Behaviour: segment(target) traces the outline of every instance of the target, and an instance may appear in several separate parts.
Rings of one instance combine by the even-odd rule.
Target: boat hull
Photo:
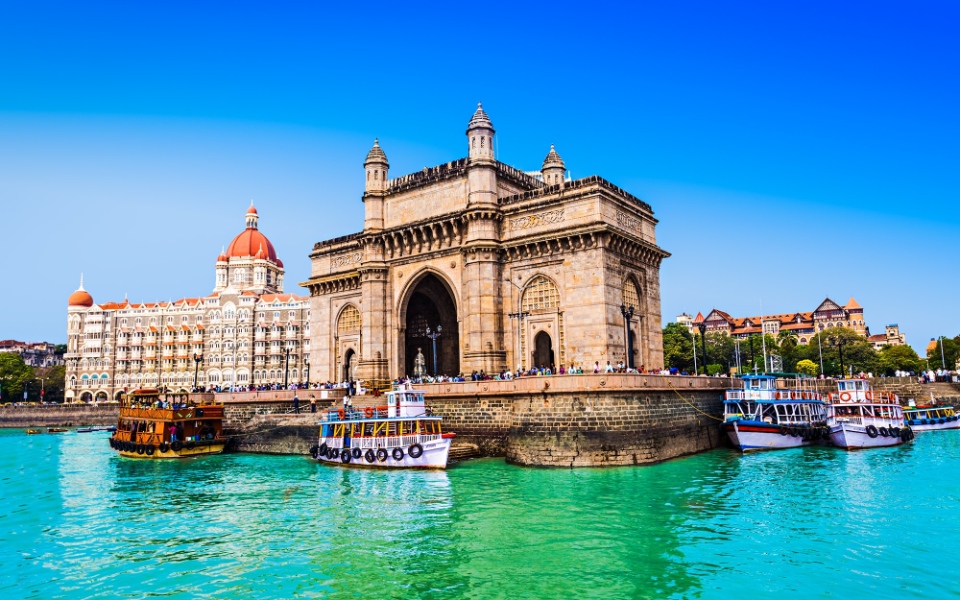
[[[916,432],[931,431],[957,429],[960,429],[960,421],[945,420],[943,423],[938,422],[932,423],[924,423],[919,420],[911,420],[910,427]]]
[[[895,446],[906,442],[902,437],[884,436],[879,434],[875,437],[871,437],[867,432],[866,426],[847,422],[841,422],[832,426],[830,430],[830,440],[832,444],[840,448],[848,449],[856,449]]]
[[[144,452],[139,453],[135,450],[129,450],[125,448],[113,448],[121,457],[142,460],[159,460],[189,458],[194,458],[199,456],[221,454],[226,446],[226,440],[215,440],[210,442],[196,442],[189,448],[185,445],[179,450],[168,449],[162,452],[160,448],[153,446],[153,454],[148,454],[145,447]]]
[[[782,434],[780,426],[774,424],[736,421],[724,423],[724,428],[732,444],[744,452],[793,448],[817,444],[821,441],[804,434],[803,428],[785,428]]]
[[[318,452],[317,460],[323,463],[347,467],[397,469],[445,469],[447,465],[452,439],[446,438],[422,442],[417,441],[423,448],[422,454],[416,458],[411,457],[409,451],[411,445],[406,447],[401,446],[383,447],[386,452],[386,457],[381,461],[377,456],[377,451],[381,448],[360,448],[350,449],[351,455],[349,461],[344,461],[342,455],[343,448],[325,448],[325,443],[330,441],[320,438],[320,450],[328,450]],[[395,449],[400,449],[403,457],[398,460],[394,454]],[[369,461],[366,454],[369,449],[373,455],[373,460]],[[360,450],[361,455],[358,459],[354,455],[356,449]],[[329,451],[336,450],[336,455]]]

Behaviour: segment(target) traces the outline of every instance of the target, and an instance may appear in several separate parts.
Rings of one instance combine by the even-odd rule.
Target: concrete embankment
[[[0,428],[67,427],[105,425],[116,425],[120,408],[116,405],[61,404],[63,405],[3,406],[0,410]]]

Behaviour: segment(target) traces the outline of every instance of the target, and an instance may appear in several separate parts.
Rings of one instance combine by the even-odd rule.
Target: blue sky
[[[526,170],[536,170],[553,142],[575,178],[597,173],[647,201],[656,210],[659,244],[674,255],[664,262],[661,276],[663,320],[716,307],[738,315],[813,309],[826,295],[841,302],[856,296],[874,333],[896,321],[920,353],[931,336],[960,334],[958,266],[960,140],[960,5],[954,2],[811,2],[743,3],[437,4],[205,3],[7,3],[0,11],[0,207],[6,252],[0,286],[0,338],[65,341],[65,303],[82,273],[95,300],[165,300],[211,292],[216,254],[243,228],[243,214],[252,198],[287,270],[288,291],[308,277],[311,244],[362,228],[362,160],[377,136],[396,176],[465,155],[465,124],[480,100],[498,129],[500,160]]]

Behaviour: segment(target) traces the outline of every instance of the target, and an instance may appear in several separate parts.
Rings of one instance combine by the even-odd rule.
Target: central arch
[[[436,361],[436,373],[446,375],[457,375],[460,371],[459,330],[456,303],[450,289],[442,279],[433,273],[426,273],[407,293],[403,319],[404,327],[400,342],[404,354],[401,360],[401,375],[413,375],[418,352],[422,352],[425,362],[426,373],[434,375],[434,357]],[[433,353],[434,343],[427,335],[427,329],[435,333],[438,325],[442,328],[440,336],[436,339],[436,358]]]
[[[533,363],[535,367],[544,367],[553,369],[554,365],[554,353],[552,344],[552,340],[549,334],[544,331],[540,331],[535,337],[534,342],[534,349]]]

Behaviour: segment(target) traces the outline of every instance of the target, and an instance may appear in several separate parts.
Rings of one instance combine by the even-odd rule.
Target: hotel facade
[[[132,303],[128,301],[96,303],[81,281],[79,289],[68,298],[65,400],[104,401],[117,399],[124,391],[141,387],[162,387],[177,391],[188,391],[194,386],[210,388],[218,387],[277,385],[306,382],[309,375],[310,310],[307,297],[284,293],[284,267],[271,242],[259,229],[259,212],[251,205],[245,216],[245,228],[216,259],[214,291],[209,295],[168,302]]]

